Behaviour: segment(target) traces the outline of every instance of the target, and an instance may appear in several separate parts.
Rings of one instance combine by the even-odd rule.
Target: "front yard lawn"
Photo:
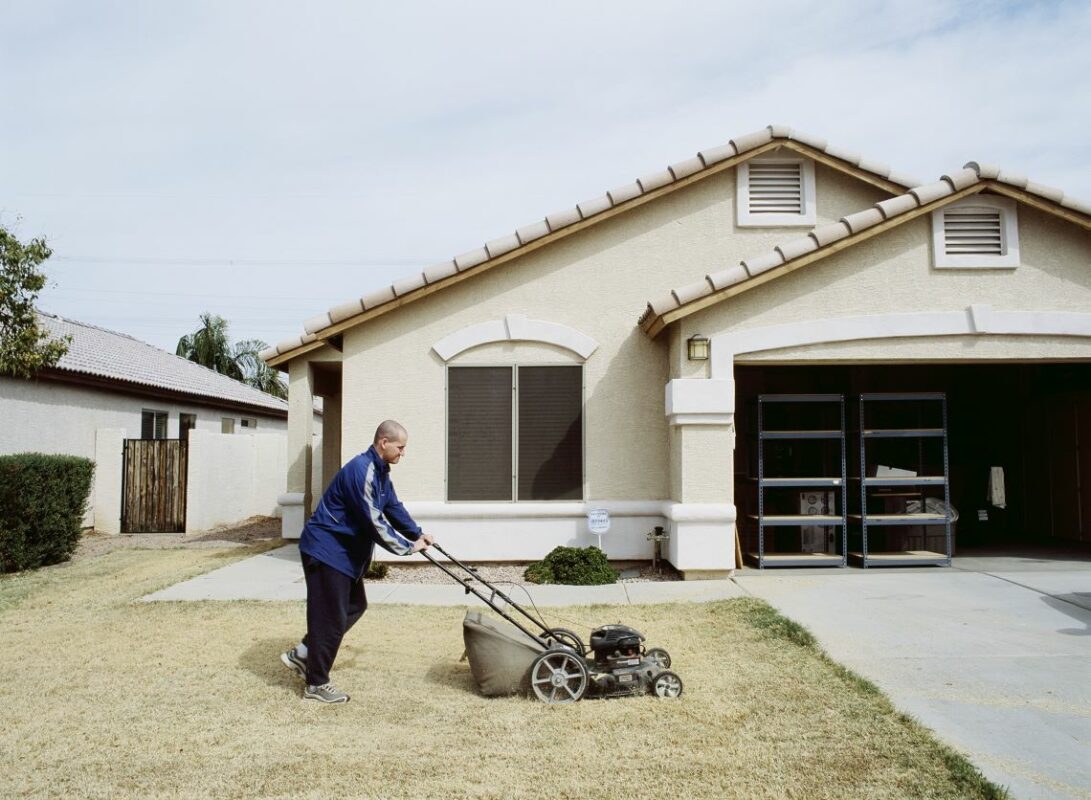
[[[1002,796],[975,769],[890,705],[881,694],[829,660],[810,643],[809,635],[758,601],[562,609],[565,627],[623,621],[644,631],[650,645],[668,648],[687,689],[681,699],[590,700],[554,708],[524,698],[488,699],[477,696],[467,662],[462,662],[461,609],[375,606],[347,637],[332,678],[354,697],[346,706],[325,706],[300,699],[301,684],[278,660],[280,652],[298,640],[304,620],[302,603],[243,602],[142,603],[139,597],[242,556],[239,550],[127,550],[0,580],[0,624],[5,680],[0,691],[0,797],[191,798],[573,798],[985,798]]]

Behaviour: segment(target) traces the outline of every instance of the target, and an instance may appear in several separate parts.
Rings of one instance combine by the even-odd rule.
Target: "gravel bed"
[[[264,542],[272,542],[280,538],[280,520],[272,517],[253,517],[238,525],[219,528],[190,535],[179,533],[151,533],[110,535],[92,531],[84,533],[72,557],[73,561],[99,556],[120,549],[173,549],[238,548]]]
[[[440,584],[454,581],[441,570],[429,564],[415,565],[402,565],[386,562],[389,568],[387,576],[378,582],[387,583],[412,584]],[[530,584],[523,577],[527,564],[478,565],[475,568],[483,579],[494,584],[512,583],[521,584]],[[624,568],[618,582],[627,583],[673,581],[680,579],[678,573],[665,564],[659,572],[648,564]]]

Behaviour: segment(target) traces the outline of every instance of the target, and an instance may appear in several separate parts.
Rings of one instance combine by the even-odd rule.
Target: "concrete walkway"
[[[909,570],[842,570],[834,574],[743,572],[734,582],[812,631],[831,657],[879,686],[899,709],[912,715],[969,758],[991,780],[1007,787],[1015,798],[1091,798],[1091,561],[997,557],[954,559],[953,567]]]
[[[1091,559],[995,556],[955,558],[953,568],[801,570],[742,570],[731,580],[682,583],[631,583],[597,587],[527,586],[537,606],[707,601],[753,594],[810,629],[830,656],[878,685],[899,709],[909,713],[971,759],[991,780],[1009,788],[1015,798],[1091,798]],[[296,546],[292,545],[239,562],[148,596],[145,600],[304,600],[305,592]],[[448,605],[480,604],[454,584],[368,585],[369,603]],[[521,589],[508,592],[517,602],[524,602]]]
[[[142,599],[149,601],[240,600],[305,600],[306,592],[297,546],[289,545],[230,565],[167,588]],[[681,601],[703,602],[746,595],[731,579],[718,581],[622,583],[593,587],[527,585],[524,590],[507,586],[499,587],[521,605],[529,596],[537,606],[557,606],[603,604],[642,604]],[[367,587],[368,604],[412,604],[448,606],[485,605],[452,580],[445,583],[427,584],[389,584],[381,582],[368,582]]]

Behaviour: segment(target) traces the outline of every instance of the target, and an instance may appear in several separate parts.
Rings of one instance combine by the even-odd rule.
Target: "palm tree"
[[[270,367],[259,357],[259,353],[268,348],[268,344],[260,339],[251,339],[237,342],[233,349],[233,358],[243,375],[242,380],[250,386],[282,399],[287,399],[287,388],[280,378],[278,372]]]
[[[175,354],[239,381],[243,379],[243,375],[236,361],[230,344],[227,339],[228,323],[222,317],[205,312],[200,315],[201,327],[194,332],[180,338]]]
[[[200,364],[217,372],[280,398],[287,398],[287,390],[276,371],[270,368],[257,355],[269,346],[259,339],[243,340],[233,346],[229,343],[227,334],[228,324],[222,317],[207,312],[200,314],[201,326],[197,330],[180,338],[176,351],[177,355]]]

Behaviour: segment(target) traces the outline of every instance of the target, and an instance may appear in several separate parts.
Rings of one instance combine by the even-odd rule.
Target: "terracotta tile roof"
[[[282,418],[287,413],[288,403],[212,370],[124,334],[54,315],[39,313],[38,319],[42,329],[54,337],[72,336],[67,352],[56,365],[57,370],[115,380],[119,382],[206,398],[211,405],[224,401],[266,410]]]
[[[567,209],[547,215],[544,219],[518,229],[513,234],[490,241],[483,246],[427,268],[421,273],[370,293],[359,299],[338,306],[304,322],[305,335],[284,341],[260,354],[267,361],[316,341],[319,333],[358,314],[386,305],[414,292],[480,266],[578,222],[592,218],[641,196],[712,168],[717,164],[774,142],[794,143],[826,155],[852,168],[872,174],[897,187],[907,188],[918,183],[914,178],[892,172],[888,166],[864,159],[858,154],[829,145],[825,140],[782,125],[770,125],[760,130],[731,140],[726,144],[701,151],[695,156],[648,175]]]
[[[742,261],[737,265],[705,276],[703,280],[678,288],[650,302],[638,321],[640,327],[654,335],[653,328],[663,315],[755,277],[838,241],[860,233],[879,224],[976,185],[1010,186],[1037,196],[1071,211],[1091,218],[1091,206],[1066,195],[1060,190],[1031,182],[1024,176],[1008,172],[991,165],[969,162],[962,169],[943,176],[940,180],[913,188],[904,194],[877,203],[871,207],[843,217],[840,221],[816,227],[807,235],[778,246],[773,250]]]

